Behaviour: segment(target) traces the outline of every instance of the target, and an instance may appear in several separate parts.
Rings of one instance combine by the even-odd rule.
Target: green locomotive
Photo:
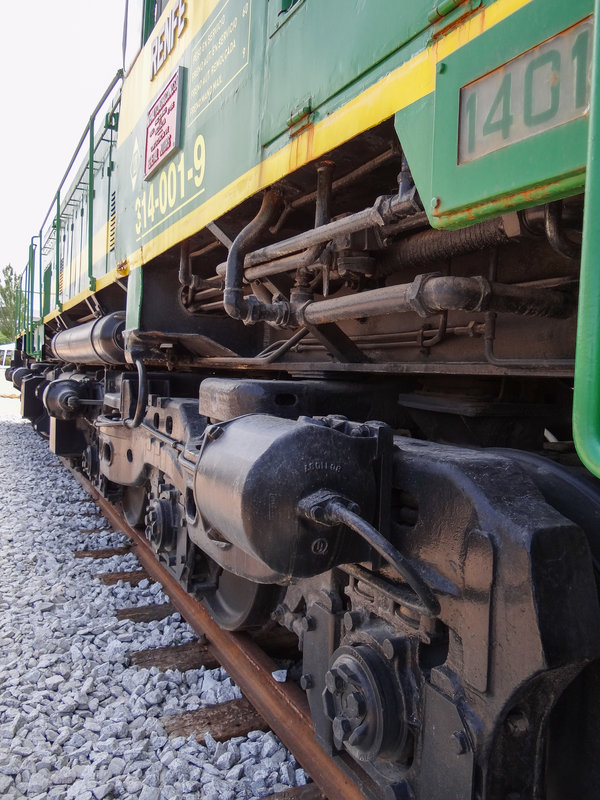
[[[598,34],[593,0],[373,0],[128,0],[124,66],[98,103],[39,232],[33,238],[23,279],[13,380],[22,392],[22,410],[58,454],[72,460],[102,492],[121,503],[130,524],[143,526],[159,558],[227,629],[256,631],[276,622],[299,636],[303,681],[319,741],[369,797],[404,800],[592,800],[599,784],[600,614],[597,583],[600,554],[600,357],[597,316],[600,299],[596,221],[600,116]]]

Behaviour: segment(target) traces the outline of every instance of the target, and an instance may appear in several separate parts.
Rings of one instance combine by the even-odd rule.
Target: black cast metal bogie
[[[520,451],[473,449],[392,434],[391,424],[413,420],[392,401],[394,384],[383,384],[378,408],[389,421],[351,421],[345,416],[316,414],[339,391],[367,416],[373,407],[362,390],[333,382],[249,381],[210,377],[194,382],[182,375],[154,372],[148,378],[147,402],[139,427],[125,425],[137,402],[137,374],[49,369],[21,377],[22,386],[42,385],[52,447],[67,453],[105,494],[119,496],[129,522],[141,526],[160,560],[192,594],[203,598],[216,619],[227,629],[257,631],[276,621],[296,633],[302,653],[302,679],[320,743],[366,786],[380,786],[384,797],[412,797],[416,799],[539,797],[550,773],[555,797],[566,784],[573,749],[559,750],[565,696],[583,684],[585,669],[600,657],[600,612],[595,572],[600,495],[596,487],[562,465]],[[337,505],[389,542],[389,552],[378,551],[376,538],[369,540],[332,511]],[[171,390],[184,388],[197,396],[171,397]],[[520,641],[517,657],[510,643]],[[551,767],[545,752],[554,753]]]

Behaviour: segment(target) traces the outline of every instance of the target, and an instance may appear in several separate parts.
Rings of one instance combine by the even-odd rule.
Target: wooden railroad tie
[[[96,573],[93,577],[98,578],[104,585],[113,585],[120,581],[126,582],[133,586],[137,585],[143,580],[147,579],[152,583],[156,581],[143,569],[139,570],[108,573]]]
[[[97,527],[95,528],[80,529],[80,533],[87,535],[91,535],[99,533],[110,533],[113,529],[109,527],[103,528],[99,528]]]
[[[269,726],[257,712],[246,698],[241,698],[212,706],[208,706],[197,710],[161,717],[161,721],[168,735],[174,737],[194,735],[200,742],[204,740],[205,735],[209,732],[216,741],[226,741],[237,736],[246,736],[250,731],[257,730],[265,731],[269,730]]]
[[[169,669],[177,669],[183,672],[190,669],[197,669],[203,666],[207,669],[214,669],[221,664],[213,653],[209,642],[198,640],[177,646],[168,646],[135,652],[131,654],[131,665],[148,668],[155,666],[163,672]],[[293,635],[282,629],[260,635],[256,640],[267,653],[274,658],[298,658],[297,641]],[[157,605],[118,610],[116,614],[118,619],[128,618],[137,621],[149,621],[163,618],[177,610],[170,604]]]
[[[161,604],[155,604],[136,607],[130,607],[116,610],[115,615],[119,620],[128,619],[137,622],[148,622],[157,620],[161,620],[176,612],[177,609],[170,603],[163,603]],[[169,648],[159,648],[162,649],[171,649]]]
[[[89,549],[74,551],[74,558],[90,558],[99,559],[108,558],[119,555],[125,555],[131,552],[132,546],[130,545],[126,545],[121,547],[117,547],[100,549]]]
[[[314,783],[311,783],[306,785],[294,787],[269,796],[265,799],[272,798],[277,798],[277,800],[328,800],[325,797]]]
[[[192,669],[198,669],[204,666],[207,670],[217,668],[221,664],[213,654],[208,644],[198,641],[194,641],[182,645],[161,647],[148,650],[139,651],[131,653],[130,660],[131,665],[143,668],[157,667],[161,672],[171,669],[176,669],[182,672]]]

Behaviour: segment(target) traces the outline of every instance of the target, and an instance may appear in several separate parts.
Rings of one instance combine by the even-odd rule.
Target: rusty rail
[[[66,461],[61,459],[80,485],[87,491],[114,528],[123,531],[134,543],[134,551],[147,574],[159,582],[175,607],[198,634],[206,636],[217,658],[257,711],[307,771],[328,800],[365,800],[365,796],[338,764],[331,760],[317,743],[307,701],[301,689],[292,683],[279,683],[271,675],[278,667],[247,634],[224,631],[216,624],[204,606],[188,594],[180,585],[158,562],[146,538],[138,531],[130,526],[110,502],[101,496],[93,485],[80,473],[72,469]]]

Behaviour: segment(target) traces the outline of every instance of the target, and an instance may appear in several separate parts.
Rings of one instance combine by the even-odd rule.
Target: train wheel
[[[281,586],[255,583],[213,565],[217,569],[214,578],[217,588],[204,594],[204,601],[214,619],[222,628],[232,631],[246,630],[257,631],[262,629],[271,621],[271,614],[278,603],[283,591]]]
[[[142,525],[144,519],[144,515],[146,503],[146,490],[145,486],[125,486],[123,492],[121,502],[124,515],[128,523],[134,527]]]

